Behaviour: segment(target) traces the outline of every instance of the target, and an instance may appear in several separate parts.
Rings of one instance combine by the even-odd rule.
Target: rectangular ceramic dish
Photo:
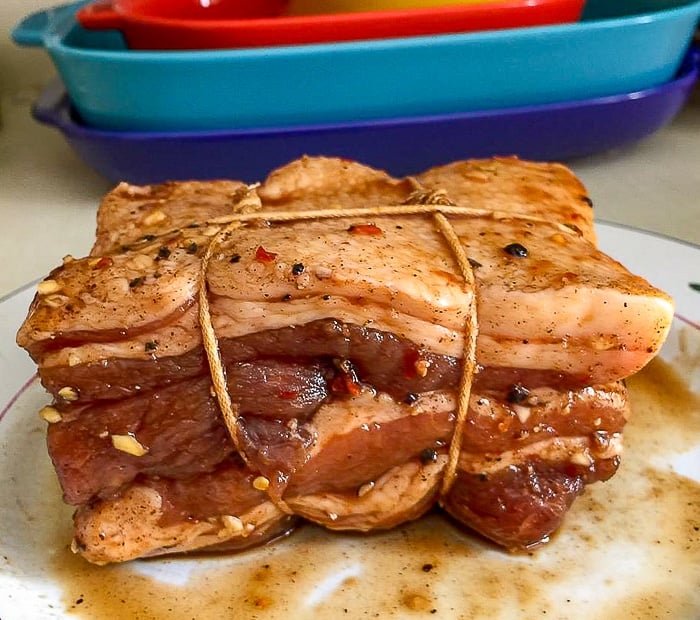
[[[565,160],[623,146],[644,138],[670,121],[683,106],[698,76],[699,51],[688,54],[679,75],[672,81],[659,87],[612,96],[571,102],[451,115],[287,128],[199,132],[123,132],[92,129],[79,121],[60,81],[45,91],[34,105],[35,118],[59,129],[81,158],[90,166],[115,183],[124,180],[138,184],[187,179],[238,178],[252,182],[264,179],[271,170],[303,155],[334,155],[358,160],[400,176],[409,175],[430,167],[465,158],[516,154],[523,158],[539,160]]]
[[[99,30],[116,29],[122,33],[129,48],[144,50],[183,50],[235,48],[345,41],[477,31],[571,22],[579,19],[585,0],[491,0],[484,2],[422,8],[364,11],[332,14],[324,13],[324,3],[317,3],[317,13],[297,15],[286,13],[294,7],[281,0],[258,0],[253,3],[242,0],[221,0],[213,3],[188,0],[94,0],[77,11],[77,21],[86,28]]]
[[[178,130],[231,129],[329,123],[426,115],[439,115],[585,99],[658,86],[674,78],[700,16],[700,0],[589,0],[580,23],[474,33],[253,49],[182,52],[125,51],[123,41],[113,33],[86,32],[75,23],[76,5],[27,17],[14,31],[12,36],[19,44],[43,46],[52,57],[78,112],[87,124],[105,129],[134,130]]]

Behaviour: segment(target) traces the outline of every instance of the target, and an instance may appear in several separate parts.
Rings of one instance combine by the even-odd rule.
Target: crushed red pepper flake
[[[103,269],[111,267],[114,263],[113,259],[110,257],[103,257],[94,265],[93,269]]]
[[[348,375],[344,375],[345,388],[349,394],[355,396],[359,395],[362,391],[362,387],[360,383],[352,376]]]
[[[332,390],[337,393],[347,393],[353,396],[359,395],[362,391],[362,385],[351,361],[346,359],[333,360],[337,369],[342,373],[335,378],[332,383]]]
[[[255,258],[258,262],[265,263],[271,263],[275,261],[277,254],[275,253],[269,252],[262,246],[258,246],[255,254]]]
[[[352,234],[362,235],[369,236],[378,236],[383,234],[383,231],[378,227],[374,224],[370,223],[366,224],[351,225],[347,230]]]
[[[406,351],[403,360],[403,373],[405,378],[410,379],[414,379],[418,377],[417,365],[421,358],[420,353],[414,349]]]
[[[340,375],[333,380],[331,388],[334,393],[346,393],[352,396],[358,396],[362,391],[362,385],[350,375]]]

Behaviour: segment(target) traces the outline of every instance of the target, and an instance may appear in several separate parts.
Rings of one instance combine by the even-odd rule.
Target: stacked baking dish
[[[35,106],[36,117],[58,127],[88,163],[111,179],[143,183],[167,179],[233,177],[256,181],[275,167],[303,154],[325,154],[356,158],[399,175],[463,157],[512,154],[539,159],[566,159],[612,148],[642,138],[668,122],[681,108],[697,77],[698,55],[689,47],[700,15],[700,0],[588,0],[579,21],[455,32],[321,42],[198,50],[142,50],[129,48],[120,30],[88,30],[79,24],[75,14],[85,3],[68,5],[29,16],[12,32],[17,43],[44,47],[53,59],[63,83],[44,93]]]

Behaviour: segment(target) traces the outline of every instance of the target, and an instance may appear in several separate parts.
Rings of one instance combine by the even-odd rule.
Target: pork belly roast
[[[275,171],[258,187],[232,181],[170,183],[141,187],[121,184],[105,197],[98,212],[97,241],[88,258],[67,257],[41,284],[17,339],[38,365],[40,379],[54,401],[40,412],[48,422],[48,448],[67,502],[76,506],[73,549],[95,564],[191,550],[237,550],[290,532],[300,518],[334,529],[364,531],[394,527],[439,505],[462,524],[510,550],[544,543],[587,484],[612,477],[620,461],[622,431],[630,411],[623,379],[643,367],[658,351],[671,325],[673,308],[670,298],[596,249],[591,203],[583,186],[565,166],[524,162],[514,158],[459,162],[401,180],[354,162],[329,158],[303,158]]]

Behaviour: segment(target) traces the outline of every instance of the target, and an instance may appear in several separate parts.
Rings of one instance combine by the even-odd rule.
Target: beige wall
[[[10,33],[12,29],[21,18],[30,13],[64,3],[67,0],[57,0],[53,2],[49,0],[0,0],[0,94],[7,95],[20,94],[27,91],[35,92],[42,85],[49,81],[55,72],[47,54],[39,49],[21,48],[15,45],[10,38]]]

